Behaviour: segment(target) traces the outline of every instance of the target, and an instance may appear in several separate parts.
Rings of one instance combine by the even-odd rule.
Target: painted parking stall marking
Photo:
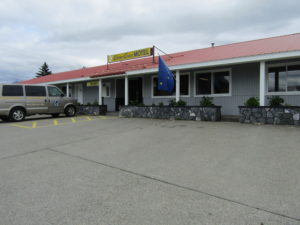
[[[50,127],[60,126],[74,124],[82,122],[92,122],[98,120],[99,120],[115,119],[119,117],[111,116],[77,116],[79,117],[65,118],[67,117],[52,119],[41,119],[33,121],[25,121],[17,123],[11,123],[8,125],[15,127],[26,129],[32,129]]]
[[[32,128],[36,128],[37,126],[37,122],[36,121],[32,123]]]

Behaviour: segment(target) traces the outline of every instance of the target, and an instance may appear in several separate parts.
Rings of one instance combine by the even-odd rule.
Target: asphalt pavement
[[[0,224],[11,225],[43,225],[122,224],[139,225],[143,224],[160,225],[175,224],[232,225],[254,224],[275,225],[280,224],[289,225],[300,224],[300,153],[299,140],[300,128],[293,126],[249,125],[230,122],[175,121],[143,119],[127,119],[110,116],[96,117],[54,118],[44,117],[35,117],[20,123],[8,123],[0,122]]]

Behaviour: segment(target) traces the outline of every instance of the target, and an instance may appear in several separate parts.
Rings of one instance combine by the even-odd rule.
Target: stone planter
[[[239,114],[240,118],[239,119],[241,123],[251,123],[256,124],[254,123],[271,124],[293,125],[300,125],[300,121],[299,123],[300,117],[300,107],[296,106],[286,106],[272,107],[266,106],[256,107],[252,107],[240,106],[239,109]]]
[[[77,114],[80,115],[91,115],[95,116],[100,115],[106,115],[107,109],[107,105],[91,106],[83,105],[79,105],[81,106],[77,106]]]
[[[192,106],[177,107],[165,106],[126,106],[120,108],[119,115],[121,117],[131,118],[132,117],[144,118],[163,119],[188,120],[211,121],[221,121],[221,106],[208,107]]]

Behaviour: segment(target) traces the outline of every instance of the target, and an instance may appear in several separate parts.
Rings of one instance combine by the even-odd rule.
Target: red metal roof
[[[165,56],[165,59],[168,66],[172,66],[179,65],[197,63],[228,59],[276,53],[295,51],[300,50],[300,33],[256,40],[237,43],[194,50],[170,54],[171,58]],[[54,74],[21,82],[19,83],[28,84],[33,84],[67,80],[88,77],[98,77],[119,74],[123,74],[129,71],[148,69],[158,67],[157,63],[153,63],[153,58],[144,58],[135,60],[122,62],[106,65],[99,66],[64,72]],[[157,56],[155,61],[158,62]]]

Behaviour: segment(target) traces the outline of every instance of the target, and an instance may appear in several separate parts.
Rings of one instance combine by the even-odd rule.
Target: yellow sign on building
[[[145,49],[141,49],[133,51],[123,53],[112,55],[108,55],[107,58],[108,63],[110,63],[127,60],[143,57],[145,57],[153,55],[153,48],[143,48]]]
[[[99,86],[99,81],[90,81],[86,83],[87,88],[88,87]]]

